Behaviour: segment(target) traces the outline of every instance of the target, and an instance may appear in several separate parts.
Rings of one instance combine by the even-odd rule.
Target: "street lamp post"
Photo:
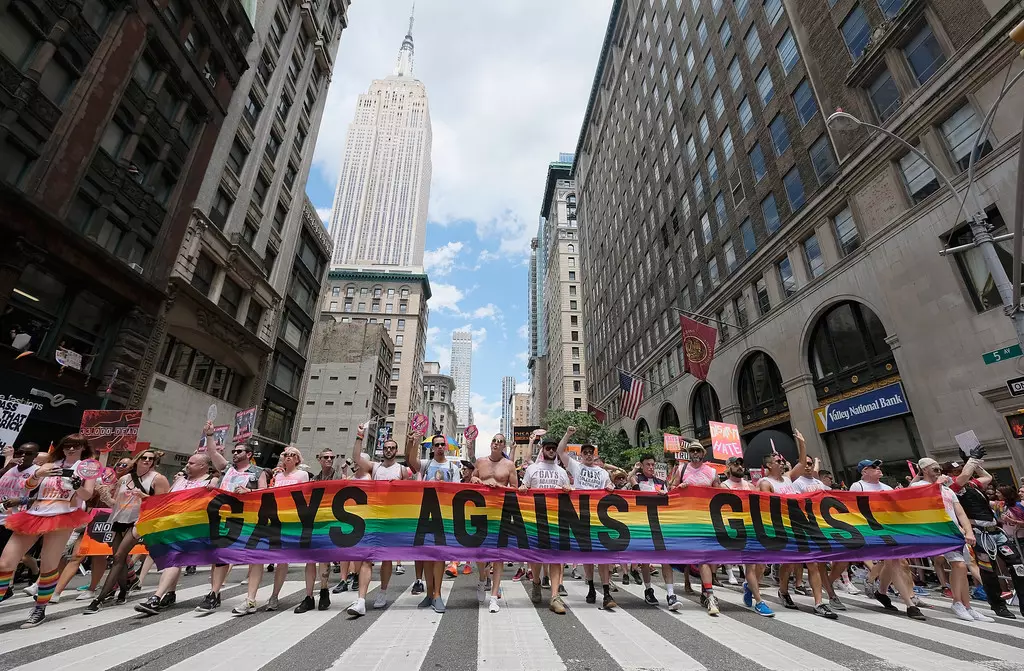
[[[968,184],[966,188],[972,205],[973,212],[970,217],[970,228],[975,243],[962,248],[978,247],[1002,301],[1004,311],[1013,323],[1019,344],[1024,348],[1024,315],[1014,297],[1014,288],[998,256],[986,215]],[[885,128],[866,122],[840,109],[829,116],[825,123],[838,131],[851,130],[859,126],[878,132],[898,142],[923,161],[932,169],[936,176],[952,194],[955,201],[960,195],[951,180],[928,156],[913,145]],[[999,239],[1007,239],[1003,235]]]

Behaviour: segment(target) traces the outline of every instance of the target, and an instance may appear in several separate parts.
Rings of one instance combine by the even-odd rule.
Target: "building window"
[[[754,122],[751,108],[747,97],[744,97],[741,102],[738,108],[738,113],[742,129],[744,134],[748,133],[752,127]]]
[[[885,342],[886,332],[878,317],[870,310],[857,303],[845,302],[835,306],[821,317],[812,332],[809,362],[819,396],[824,393],[828,395],[890,375],[896,371],[890,346]]]
[[[734,8],[740,20],[744,19],[749,9],[749,0],[734,0]]]
[[[816,235],[812,235],[802,242],[802,245],[809,272],[812,278],[820,277],[825,272],[825,262]]]
[[[813,168],[819,184],[823,185],[835,175],[838,171],[838,167],[827,135],[823,135],[812,144],[809,150],[809,154]]]
[[[344,311],[347,312],[352,312],[353,308],[353,302],[350,300],[346,300],[344,303]]]
[[[978,116],[970,104],[964,104],[942,123],[940,127],[943,138],[949,151],[954,164],[961,170],[967,170],[971,159],[970,155],[980,129]],[[992,148],[988,140],[984,139],[979,145],[974,157],[975,162],[990,152]]]
[[[976,310],[982,312],[1002,306],[1002,301],[991,274],[979,248],[975,247],[954,255],[958,267],[969,291]],[[1012,278],[1013,273],[1012,250],[1012,240],[995,243],[996,253],[1005,270],[1007,276]],[[954,232],[947,241],[950,246],[971,243],[973,239],[969,226],[963,226]],[[989,213],[989,223],[993,226],[992,235],[1006,233],[1005,224],[1000,213],[996,210]]]
[[[262,110],[262,104],[255,98],[253,93],[250,93],[243,111],[243,117],[248,122],[251,127],[255,127]]]
[[[701,223],[702,240],[705,245],[710,244],[712,237],[712,227],[708,213],[705,212],[701,217],[700,223]]]
[[[576,279],[576,272],[574,271],[570,271],[568,272],[569,278],[567,278],[571,281],[577,280]]]
[[[63,58],[62,52],[57,51],[49,61],[41,75],[38,86],[40,91],[51,101],[59,107],[63,104],[68,94],[72,89],[77,78],[73,71],[67,67],[61,62]]]
[[[783,13],[783,9],[782,0],[765,0],[764,7],[765,14],[770,24],[774,27],[782,17]]]
[[[771,101],[775,94],[773,81],[766,65],[760,72],[757,77],[756,82],[757,89],[763,106],[765,106]]]
[[[783,116],[779,113],[772,121],[769,127],[774,149],[777,156],[781,156],[791,145],[790,137]]]
[[[712,184],[718,179],[718,172],[717,161],[713,150],[706,156],[706,166],[708,173],[709,183]]]
[[[713,82],[717,71],[713,55],[713,52],[709,52],[704,60],[705,71],[709,82]]]
[[[578,347],[572,347],[571,350],[571,358],[574,359],[579,359],[580,357],[580,348]]]
[[[880,8],[887,19],[893,19],[899,12],[905,3],[905,0],[877,0],[879,8]]]
[[[761,208],[764,219],[766,229],[769,235],[774,234],[779,228],[781,224],[780,218],[777,207],[776,200],[773,193],[770,193],[761,203]]]
[[[718,397],[711,385],[706,382],[701,382],[694,391],[691,406],[691,415],[693,419],[695,436],[698,440],[710,437],[710,430],[709,421],[722,421]]]
[[[713,110],[716,120],[717,121],[721,119],[724,113],[724,100],[720,88],[716,88],[712,97]]]
[[[755,25],[752,25],[745,35],[744,40],[745,50],[751,66],[757,57],[761,52],[762,48],[758,33]]]
[[[744,297],[741,295],[734,298],[732,302],[733,306],[733,310],[737,320],[737,324],[741,329],[746,327],[748,324],[746,301]]]
[[[864,11],[859,5],[855,5],[841,25],[841,31],[847,47],[854,60],[858,59],[862,55],[870,40],[871,29]]]
[[[397,327],[396,327],[398,331],[404,331],[405,329],[405,324],[406,320],[404,319],[398,319],[397,322]]]
[[[233,171],[236,176],[241,175],[244,166],[249,153],[248,149],[244,146],[240,140],[236,137],[232,143],[227,162],[228,167]]]
[[[797,167],[793,167],[784,177],[784,184],[791,207],[794,212],[805,204],[805,191]]]
[[[262,320],[264,309],[255,299],[250,299],[244,324],[245,328],[254,334],[258,334],[259,327]]]
[[[732,90],[736,92],[741,88],[743,80],[739,61],[738,57],[734,57],[730,63],[728,70],[728,76]]]
[[[727,214],[724,195],[720,192],[716,197],[714,201],[716,215],[718,219],[720,227],[725,227],[728,222]]]
[[[739,376],[738,389],[739,403],[745,422],[787,411],[788,407],[780,373],[774,361],[763,352],[754,353],[744,362]]]
[[[692,261],[696,260],[698,254],[698,250],[695,233],[691,230],[687,235],[687,247],[689,255],[690,260]]]
[[[726,240],[724,247],[724,253],[727,273],[731,273],[735,268],[737,264],[737,259],[733,241],[731,238]]]
[[[778,56],[784,70],[785,74],[789,74],[799,61],[799,53],[796,46],[794,38],[790,29],[787,29],[776,47]]]
[[[749,155],[752,168],[755,179],[755,182],[759,182],[765,177],[767,169],[765,159],[761,147],[759,143],[756,142]]]
[[[270,186],[265,177],[260,173],[257,177],[253,187],[253,193],[255,197],[255,202],[261,205],[264,203]]]
[[[770,311],[771,307],[770,300],[767,288],[767,284],[763,277],[756,281],[754,286],[760,315],[767,315]]]
[[[919,157],[912,153],[908,153],[899,160],[899,164],[903,178],[910,196],[915,204],[919,203],[939,189],[939,182],[933,170]]]
[[[697,34],[699,41],[700,45],[703,47],[707,41],[708,33],[707,25],[702,18],[697,25]]]
[[[787,298],[793,295],[796,291],[796,282],[793,273],[791,264],[787,256],[776,263],[782,285],[782,289],[785,297]]]
[[[858,230],[849,206],[832,218],[838,241],[839,241],[840,253],[844,256],[854,251],[859,247],[861,242]]]
[[[920,30],[903,49],[904,54],[919,84],[925,84],[944,63],[946,58],[930,26],[926,22]]]
[[[732,37],[731,28],[729,23],[726,18],[719,30],[720,41],[723,48],[727,47]]]
[[[237,317],[238,311],[242,299],[243,289],[235,282],[231,278],[225,277],[220,296],[217,305],[234,318]]]
[[[730,128],[726,127],[721,136],[721,142],[725,161],[728,162],[733,156],[735,151],[733,137]]]
[[[888,70],[884,70],[869,86],[868,93],[873,107],[880,122],[886,121],[901,105],[900,92]]]
[[[712,257],[708,262],[708,273],[710,285],[712,289],[716,288],[720,281],[719,270],[716,256]]]
[[[757,246],[752,224],[751,220],[748,218],[743,221],[740,228],[742,240],[746,256],[748,257],[756,251]]]
[[[805,78],[798,86],[793,94],[794,105],[799,119],[802,125],[806,125],[818,112],[818,108],[809,84]]]
[[[573,310],[577,310],[578,308],[578,301],[574,300],[570,300],[570,309]]]
[[[216,263],[204,253],[200,252],[198,255],[195,268],[190,282],[192,286],[205,296],[209,294],[217,268]]]

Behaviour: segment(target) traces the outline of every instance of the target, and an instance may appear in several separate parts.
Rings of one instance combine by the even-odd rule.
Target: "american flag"
[[[636,419],[643,399],[643,380],[640,378],[636,378],[624,372],[620,371],[619,375],[620,387],[622,394],[620,409],[620,414],[634,420]]]

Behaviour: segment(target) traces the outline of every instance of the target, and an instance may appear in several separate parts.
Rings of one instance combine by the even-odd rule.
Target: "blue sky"
[[[415,74],[427,87],[433,130],[433,174],[427,232],[425,264],[432,285],[427,357],[449,368],[451,331],[468,328],[475,333],[471,399],[480,433],[485,437],[499,430],[502,376],[515,375],[522,391],[528,390],[526,361],[527,277],[530,238],[535,236],[548,163],[575,149],[612,0],[518,0],[514,2],[467,2],[463,0],[419,0],[413,34],[416,47]],[[400,45],[408,25],[410,0],[354,0],[349,11],[349,27],[343,32],[307,188],[308,195],[324,217],[330,209],[348,127],[358,95],[393,70]]]

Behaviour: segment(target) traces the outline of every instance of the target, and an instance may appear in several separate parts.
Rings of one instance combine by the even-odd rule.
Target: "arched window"
[[[719,400],[716,393],[711,385],[705,382],[699,385],[693,392],[691,407],[695,437],[701,439],[710,437],[709,421],[722,422]]]
[[[677,413],[674,407],[671,403],[666,403],[662,408],[659,414],[658,426],[660,430],[664,431],[669,428],[674,427],[678,428],[680,425]]]
[[[575,193],[571,193],[566,196],[566,202],[569,207],[576,207],[577,202]]]
[[[575,253],[575,245],[571,243],[570,242],[567,246],[567,252],[570,253]]]
[[[763,352],[757,352],[746,359],[740,373],[738,383],[738,395],[744,422],[751,422],[761,418],[785,412],[788,406],[779,371],[773,359]]]
[[[812,332],[809,351],[809,363],[819,398],[835,394],[896,373],[896,364],[890,346],[885,342],[886,334],[885,327],[872,311],[860,303],[848,301],[836,305],[820,317]]]
[[[636,432],[638,446],[643,447],[649,445],[652,441],[651,433],[648,425],[645,419],[640,418],[637,423]]]

